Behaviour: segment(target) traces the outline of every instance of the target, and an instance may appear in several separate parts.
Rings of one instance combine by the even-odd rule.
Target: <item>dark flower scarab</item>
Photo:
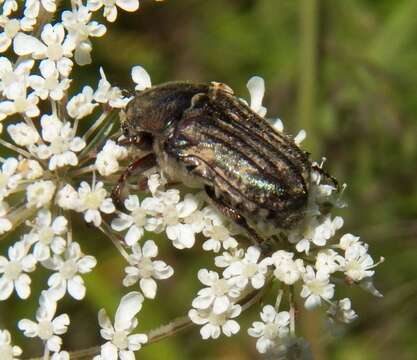
[[[211,200],[221,212],[246,229],[256,240],[260,240],[252,224],[260,219],[282,229],[291,229],[303,219],[307,207],[312,166],[307,154],[296,145],[291,137],[274,129],[269,122],[250,109],[243,101],[234,96],[232,90],[225,85],[217,83],[203,84],[184,82],[172,82],[152,87],[139,93],[128,103],[126,111],[126,119],[122,124],[123,131],[129,143],[151,152],[132,163],[120,180],[113,194],[119,200],[123,183],[131,172],[142,172],[156,165],[160,166],[170,180],[175,182],[179,181],[188,186],[203,188]]]

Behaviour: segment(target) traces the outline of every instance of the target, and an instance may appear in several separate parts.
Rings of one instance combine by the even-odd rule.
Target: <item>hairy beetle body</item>
[[[157,162],[170,179],[183,182],[187,186],[203,188],[223,213],[231,214],[238,224],[245,225],[246,221],[265,220],[280,228],[289,229],[301,221],[304,215],[308,200],[311,164],[306,153],[299,148],[290,137],[274,130],[267,120],[259,116],[240,100],[234,96],[229,88],[224,85],[216,83],[209,85],[180,82],[160,85],[138,94],[127,106],[127,122],[123,125],[127,136],[137,136],[141,134],[151,134],[153,140],[152,147]]]

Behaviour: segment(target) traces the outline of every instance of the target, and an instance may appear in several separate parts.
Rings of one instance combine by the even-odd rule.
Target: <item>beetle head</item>
[[[190,107],[192,98],[195,94],[207,92],[208,85],[195,84],[183,82],[174,82],[160,85],[138,93],[128,104],[126,110],[126,120],[122,125],[125,135],[133,136],[141,132],[149,133],[155,136],[162,133],[172,124],[179,120],[186,109]]]

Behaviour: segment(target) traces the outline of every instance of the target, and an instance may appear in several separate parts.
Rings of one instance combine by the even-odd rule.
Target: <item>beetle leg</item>
[[[155,154],[151,153],[132,162],[121,175],[116,186],[115,187],[112,192],[112,198],[115,203],[120,207],[122,203],[121,198],[121,194],[124,187],[128,178],[136,172],[141,173],[152,168],[157,165]]]
[[[247,222],[246,220],[237,210],[226,204],[220,199],[216,197],[213,189],[209,186],[205,186],[205,190],[207,194],[221,213],[226,216],[232,219],[238,225],[244,228],[248,232],[252,239],[252,242],[256,245],[262,245],[265,241],[257,233]]]

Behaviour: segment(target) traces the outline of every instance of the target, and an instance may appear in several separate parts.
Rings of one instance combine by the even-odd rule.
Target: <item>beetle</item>
[[[155,86],[139,93],[126,105],[125,118],[121,125],[127,143],[132,144],[151,153],[134,161],[121,176],[112,194],[115,201],[120,203],[122,189],[127,178],[133,173],[146,171],[158,164],[171,182],[179,181],[190,187],[203,188],[207,195],[220,212],[227,216],[246,229],[257,243],[263,241],[253,226],[255,220],[262,220],[268,222],[281,229],[290,230],[300,223],[304,217],[308,201],[311,173],[313,166],[307,153],[298,147],[290,136],[275,130],[268,121],[256,113],[240,99],[236,97],[228,86],[220,83],[170,82]]]

